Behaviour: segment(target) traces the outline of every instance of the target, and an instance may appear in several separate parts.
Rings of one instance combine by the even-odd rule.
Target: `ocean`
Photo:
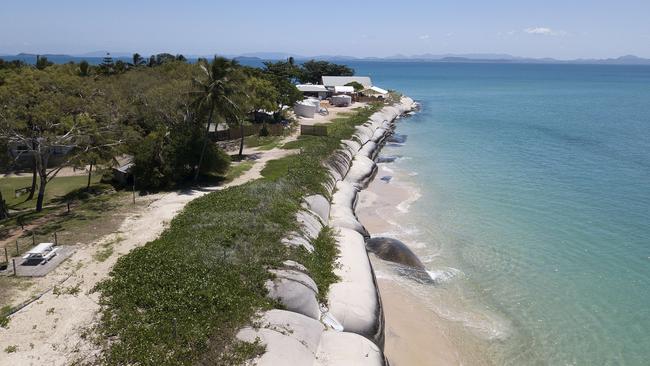
[[[407,137],[405,144],[388,144],[381,154],[400,156],[395,162],[380,164],[396,176],[389,184],[406,184],[413,197],[395,210],[401,214],[391,217],[399,232],[383,233],[399,238],[412,248],[438,280],[434,286],[399,280],[402,286],[410,286],[439,316],[460,328],[459,345],[482,343],[481,356],[495,365],[647,365],[650,359],[650,67],[634,66],[350,62],[359,75],[370,75],[377,86],[398,90],[422,103],[421,112],[399,122],[396,132]]]

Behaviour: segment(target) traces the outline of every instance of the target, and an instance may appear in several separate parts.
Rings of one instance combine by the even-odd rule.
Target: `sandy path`
[[[96,242],[80,247],[71,258],[47,276],[54,284],[63,279],[57,286],[63,293],[57,294],[51,291],[12,316],[8,329],[0,328],[0,365],[66,365],[79,358],[91,356],[94,352],[84,340],[84,331],[98,320],[98,306],[99,293],[89,293],[97,283],[108,276],[109,272],[120,256],[158,237],[173,218],[189,202],[208,193],[244,183],[261,177],[260,173],[267,161],[277,159],[297,152],[275,148],[271,150],[259,152],[254,149],[246,149],[245,154],[254,156],[255,163],[252,168],[231,182],[222,186],[212,187],[161,194],[145,197],[152,202],[139,212],[126,218],[117,232],[106,236]],[[99,250],[103,250],[110,246],[114,251],[105,261],[99,261],[93,257]],[[17,351],[9,353],[4,350],[9,346],[17,346]],[[284,140],[295,139],[295,134]]]

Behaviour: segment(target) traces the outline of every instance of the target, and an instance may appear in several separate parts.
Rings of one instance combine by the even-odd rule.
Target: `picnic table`
[[[37,261],[43,264],[47,263],[49,260],[55,256],[58,249],[54,247],[54,243],[41,243],[36,246],[27,252],[22,258],[26,261]]]

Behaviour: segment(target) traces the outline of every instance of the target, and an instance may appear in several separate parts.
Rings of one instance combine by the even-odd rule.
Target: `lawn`
[[[281,136],[260,136],[254,135],[245,138],[245,143],[247,147],[256,148],[263,151],[267,151],[272,149],[281,145],[281,140],[285,137]]]
[[[15,196],[15,190],[17,189],[31,186],[32,177],[10,177],[8,178],[0,178],[0,190],[8,206],[13,209],[26,209],[35,207],[36,203],[36,191],[35,196],[31,201],[25,201],[27,194],[24,194],[18,197]],[[44,205],[47,205],[71,192],[87,186],[87,176],[83,176],[74,176],[56,177],[46,186],[45,199]],[[92,179],[91,184],[98,183],[101,178],[99,174],[95,174]]]

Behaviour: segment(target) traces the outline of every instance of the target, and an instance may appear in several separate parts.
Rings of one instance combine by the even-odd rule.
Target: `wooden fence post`
[[[17,276],[16,267],[15,259],[12,259],[13,271],[14,276]]]
[[[57,233],[55,230],[54,235],[54,244],[57,245],[58,245],[58,240]]]
[[[16,256],[20,255],[19,254],[19,246],[18,239],[16,239]]]
[[[33,246],[35,246],[35,234],[36,233],[32,232],[32,238]]]
[[[8,262],[8,251],[6,247],[4,247],[5,261],[7,264]]]

